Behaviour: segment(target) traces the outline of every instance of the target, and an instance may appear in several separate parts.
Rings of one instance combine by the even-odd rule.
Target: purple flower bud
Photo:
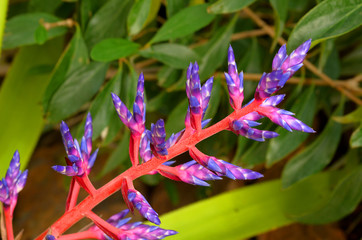
[[[148,138],[150,139],[150,143],[151,149],[154,155],[157,156],[164,156],[168,155],[168,153],[165,140],[166,136],[165,128],[163,119],[161,119],[156,122],[156,124],[151,124],[151,131],[147,131]]]
[[[160,224],[160,220],[159,220],[157,212],[152,208],[148,202],[143,196],[141,193],[133,189],[129,189],[128,192],[128,199],[132,204],[134,207],[135,208],[139,210],[140,214],[151,222],[158,225]]]
[[[141,73],[138,80],[137,91],[136,97],[133,106],[133,115],[126,106],[120,99],[116,94],[112,93],[113,102],[119,117],[124,124],[131,130],[132,134],[142,134],[145,130],[145,115],[144,90],[144,78],[143,73]]]
[[[230,125],[230,129],[235,133],[239,135],[245,136],[247,138],[257,141],[265,141],[265,138],[274,138],[278,136],[278,134],[274,132],[270,131],[256,129],[250,127],[259,125],[255,122],[241,118],[238,120],[234,120]]]
[[[215,157],[206,155],[199,151],[197,148],[193,147],[189,151],[191,157],[195,159],[198,163],[202,165],[206,168],[213,172],[214,172],[219,176],[225,176],[231,179],[247,180],[251,180],[263,177],[263,175],[261,174],[248,169],[244,169],[240,167],[216,158]]]
[[[295,130],[310,133],[314,133],[315,131],[311,128],[299,120],[293,117],[294,113],[293,113],[289,111],[269,106],[271,107],[263,107],[258,110],[258,113],[267,117],[273,122],[279,125],[289,131]]]
[[[203,181],[215,180],[219,180],[222,179],[213,172],[196,162],[196,161],[193,160],[178,166],[175,168],[178,169],[179,173],[179,178],[183,181],[190,184],[197,185],[205,186],[209,186],[210,185]]]
[[[46,235],[45,239],[48,240],[56,240],[56,239],[53,235],[47,234],[49,235]]]
[[[141,159],[145,162],[149,161],[153,156],[150,146],[150,141],[145,131],[142,135],[141,139],[140,144],[139,150]]]
[[[16,206],[18,194],[24,187],[27,179],[28,171],[26,170],[22,173],[20,170],[20,159],[19,152],[16,150],[11,161],[5,177],[0,182],[0,200],[5,208],[10,208],[11,214]]]
[[[73,138],[66,123],[62,122],[60,126],[60,130],[67,155],[67,166],[61,166],[57,165],[52,167],[55,171],[68,176],[83,176],[84,173],[88,175],[97,157],[98,149],[92,154],[90,154],[92,149],[92,134],[93,130],[92,123],[92,119],[90,113],[88,113],[86,119],[84,130],[84,134],[82,138],[80,146],[77,140],[73,140]]]
[[[229,100],[231,105],[235,110],[241,108],[244,97],[243,90],[243,72],[242,72],[238,75],[237,67],[235,61],[233,50],[230,44],[228,51],[228,73],[224,73],[229,93]]]
[[[177,234],[177,232],[172,230],[163,229],[156,226],[151,226],[143,224],[141,222],[137,222],[135,223],[131,223],[123,225],[120,229],[125,230],[124,237],[120,239],[134,240],[143,239],[153,240],[164,239],[165,237]]]
[[[267,74],[264,73],[259,83],[255,93],[255,99],[258,100],[264,99],[268,97],[275,92],[282,88],[287,80],[301,67],[311,44],[311,39],[301,45],[287,57],[285,44],[282,46],[274,58],[272,67],[273,71]]]
[[[193,66],[191,63],[187,71],[186,92],[187,96],[189,100],[189,108],[188,112],[186,116],[185,123],[186,126],[190,126],[194,129],[201,130],[201,125],[202,119],[207,109],[210,97],[213,82],[213,78],[211,78],[201,87],[200,79],[198,72],[199,68],[197,62]]]

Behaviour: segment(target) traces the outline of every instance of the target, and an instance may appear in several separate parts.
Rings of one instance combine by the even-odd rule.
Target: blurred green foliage
[[[11,65],[0,88],[0,176],[4,175],[15,148],[19,150],[23,168],[29,160],[42,132],[64,120],[90,112],[94,120],[94,136],[104,147],[114,142],[116,147],[101,172],[101,176],[115,169],[123,169],[128,166],[128,132],[124,130],[113,108],[110,93],[117,93],[129,108],[134,100],[138,74],[144,71],[147,103],[147,127],[161,117],[165,118],[167,135],[182,129],[187,107],[184,91],[187,65],[192,61],[199,61],[201,82],[216,74],[209,108],[206,114],[213,124],[231,112],[223,71],[227,71],[227,50],[229,43],[233,46],[239,71],[244,70],[246,102],[252,98],[256,84],[252,75],[270,71],[273,57],[277,50],[278,37],[287,38],[289,51],[308,39],[313,40],[308,60],[333,80],[339,87],[358,97],[361,91],[358,80],[350,81],[361,72],[362,34],[360,15],[362,8],[361,0],[290,1],[286,0],[255,1],[225,0],[212,1],[196,0],[82,0],[68,1],[30,0],[21,2],[9,2],[7,19],[0,4],[0,31],[3,35],[1,65]],[[161,226],[182,232],[173,239],[238,239],[255,235],[294,222],[317,224],[339,220],[353,211],[360,202],[362,194],[361,178],[362,114],[361,108],[308,70],[304,68],[296,74],[297,78],[283,90],[287,95],[283,106],[316,130],[317,134],[290,133],[280,128],[275,129],[281,136],[261,144],[226,132],[202,142],[200,146],[205,152],[246,167],[264,166],[266,173],[277,164],[287,164],[278,176],[282,179],[260,183],[216,197],[166,215]],[[260,25],[242,10],[247,7],[275,28],[274,32],[258,31]],[[172,203],[178,204],[180,197],[174,184],[165,182]],[[152,186],[163,179],[150,177],[141,179]],[[272,129],[277,128],[265,120],[263,124]],[[81,127],[76,134],[81,135]],[[14,55],[13,49],[19,49]]]

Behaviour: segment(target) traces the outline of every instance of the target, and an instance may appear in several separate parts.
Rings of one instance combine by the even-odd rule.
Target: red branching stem
[[[96,190],[92,183],[91,182],[87,174],[82,175],[84,176],[79,177],[75,177],[78,183],[92,196],[95,194]]]
[[[7,240],[14,240],[13,227],[12,223],[13,215],[11,210],[10,207],[3,207],[4,216],[5,220],[6,232],[7,236]]]
[[[129,149],[130,161],[131,159],[132,166],[137,166],[139,163],[139,159],[138,154],[139,156],[139,148],[141,137],[141,135],[139,134],[131,134],[130,138]]]
[[[85,232],[81,232],[70,234],[68,234],[60,236],[57,240],[72,240],[89,239],[98,239],[98,234],[93,231],[83,231]]]
[[[120,238],[120,234],[122,231],[101,218],[98,215],[91,211],[89,211],[83,214],[91,220],[105,233],[110,237],[115,240],[119,240]]]
[[[78,196],[80,190],[80,186],[78,182],[76,181],[74,177],[73,177],[71,181],[70,187],[66,203],[66,211],[70,210],[71,209],[76,205]]]
[[[45,233],[48,231],[56,237],[58,237],[64,232],[77,222],[83,218],[85,212],[88,212],[108,197],[121,189],[121,185],[125,178],[133,180],[150,172],[158,168],[158,166],[171,159],[187,151],[190,147],[194,146],[199,142],[221,131],[229,129],[230,122],[257,110],[259,106],[264,100],[254,100],[253,102],[241,109],[236,110],[219,122],[207,128],[193,134],[187,137],[182,137],[175,145],[168,149],[168,155],[166,159],[153,158],[147,162],[137,166],[133,166],[100,188],[96,190],[93,196],[89,196],[72,209],[59,218],[50,228],[45,231]],[[44,233],[35,239],[37,240],[43,240]]]

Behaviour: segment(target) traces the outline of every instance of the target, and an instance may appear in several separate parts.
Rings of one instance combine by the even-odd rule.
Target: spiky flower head
[[[194,64],[190,63],[189,67],[187,71],[186,92],[189,102],[189,110],[188,114],[186,118],[188,120],[189,119],[191,127],[197,130],[201,130],[201,125],[202,119],[207,109],[210,98],[213,82],[213,77],[207,80],[201,88],[200,78],[198,73],[199,69],[197,62]]]
[[[244,97],[243,89],[243,72],[240,72],[239,76],[238,74],[237,65],[236,66],[235,60],[234,53],[232,48],[230,44],[228,51],[228,73],[224,73],[225,75],[227,85],[229,93],[229,100],[231,105],[235,110],[241,108]]]
[[[149,139],[150,139],[150,146],[152,151],[154,155],[158,157],[162,157],[168,155],[168,153],[166,143],[166,136],[165,127],[163,119],[159,119],[156,123],[157,124],[151,124],[151,131],[147,130],[147,134]]]
[[[252,127],[260,125],[260,123],[254,121],[248,120],[242,118],[238,120],[234,120],[230,125],[230,129],[235,133],[239,135],[245,136],[247,138],[257,141],[265,141],[265,139],[274,138],[278,136],[278,134],[272,131],[260,130]]]
[[[19,152],[16,150],[11,161],[5,177],[0,182],[0,200],[3,204],[4,208],[10,209],[11,214],[16,206],[18,194],[24,187],[27,179],[28,171],[21,172],[20,167],[20,159]]]
[[[90,113],[88,113],[86,119],[84,130],[84,134],[81,141],[80,146],[76,139],[73,140],[73,138],[67,125],[65,122],[62,122],[60,126],[61,135],[62,135],[63,142],[67,155],[66,162],[67,160],[67,166],[62,166],[58,165],[51,167],[56,171],[62,174],[69,176],[83,176],[84,174],[88,175],[97,157],[98,149],[96,149],[91,155],[92,147],[92,134],[93,130],[92,123],[92,119]]]
[[[144,100],[144,77],[143,73],[141,73],[138,80],[137,88],[137,92],[134,104],[133,105],[133,114],[129,111],[127,107],[120,99],[116,94],[112,93],[113,102],[119,117],[124,124],[131,130],[132,134],[136,134],[141,135],[145,130],[145,112],[146,112]]]
[[[216,157],[206,155],[199,151],[196,147],[193,147],[189,149],[190,156],[200,164],[211,171],[215,173],[219,176],[225,176],[231,179],[236,180],[234,179],[245,180],[252,180],[263,177],[263,175],[257,172],[248,169],[244,169],[240,167],[219,159],[215,158]]]
[[[274,70],[270,73],[264,73],[257,87],[255,94],[255,100],[261,100],[266,98],[283,87],[286,82],[302,65],[311,44],[311,38],[301,45],[294,51],[288,56],[286,52],[286,46],[284,45],[280,48],[273,60],[272,69]]]
[[[157,212],[152,208],[148,202],[141,193],[134,189],[129,189],[128,192],[128,199],[129,201],[133,206],[135,208],[139,211],[141,215],[151,222],[158,225],[160,224],[160,220],[159,220]]]

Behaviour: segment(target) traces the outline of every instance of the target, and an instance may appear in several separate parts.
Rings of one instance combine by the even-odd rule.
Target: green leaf
[[[115,38],[109,38],[111,39],[107,39],[103,40],[94,46],[91,52],[91,56],[93,60],[97,61],[106,62],[116,60],[120,58],[128,57],[129,56],[136,53],[140,47],[139,44],[133,42],[125,39]]]
[[[61,5],[62,1],[60,0],[54,0],[50,1],[46,0],[30,0],[28,4],[28,7],[29,11],[34,12],[39,12],[54,13],[55,10]]]
[[[178,38],[188,35],[195,32],[200,29],[206,26],[214,19],[215,15],[209,14],[206,12],[207,4],[201,4],[193,6],[184,9],[179,12],[166,21],[164,25],[160,28],[155,36],[151,39],[150,43],[154,43],[166,40]]]
[[[28,14],[24,14],[14,17],[7,21],[3,41],[3,49],[9,49],[21,46],[34,44],[37,43],[35,37],[35,33],[41,21],[49,23],[60,21],[61,19],[49,14],[45,13],[32,13]],[[64,35],[67,31],[67,27],[55,27],[47,30],[47,40],[51,39],[57,36]]]
[[[210,76],[218,67],[222,65],[227,54],[227,50],[234,27],[237,17],[235,16],[228,24],[226,27],[220,29],[208,43],[207,52],[203,56],[199,68],[200,79],[204,79]]]
[[[34,35],[36,43],[41,45],[42,44],[46,42],[47,38],[47,31],[43,25],[41,24],[40,23],[36,30]]]
[[[353,212],[356,208],[360,202],[362,198],[362,168],[360,165],[358,168],[348,174],[342,179],[340,180],[338,184],[334,189],[330,197],[326,203],[322,205],[319,209],[308,214],[300,217],[293,218],[299,222],[310,224],[323,224],[336,221]]]
[[[167,17],[169,18],[173,16],[177,13],[182,9],[186,7],[189,3],[189,0],[182,0],[184,1],[176,0],[166,0],[166,7]]]
[[[122,71],[118,70],[117,74],[107,83],[99,94],[95,98],[90,108],[90,112],[92,116],[93,120],[93,140],[100,136],[103,131],[107,133],[109,123],[113,115],[117,115],[116,111],[115,111],[111,96],[111,93],[119,93],[121,85],[122,77]],[[84,131],[83,127],[80,127],[76,138],[80,139]],[[80,125],[84,127],[85,120],[84,118]],[[102,137],[106,137],[103,134]],[[117,117],[119,116],[114,116]]]
[[[360,13],[362,10],[362,4],[360,0],[346,0],[342,1],[338,0],[327,0],[323,1],[307,13],[297,24],[290,35],[287,46],[289,51],[295,48],[305,41],[311,38],[313,46],[327,39],[337,37],[351,31],[361,25],[360,17]]]
[[[294,151],[303,143],[310,134],[305,133],[301,132],[294,132],[292,133],[280,127],[276,132],[280,135],[277,138],[271,139],[268,148],[266,158],[266,163],[268,167],[272,166],[272,165],[281,160]],[[310,87],[302,92],[293,103],[292,107],[290,111],[296,114],[296,117],[306,124],[310,126],[313,120],[316,109],[317,100],[314,87]]]
[[[54,94],[49,104],[49,122],[57,122],[68,117],[72,114],[76,112],[79,108],[93,97],[99,89],[103,82],[108,66],[107,64],[101,63],[93,62],[89,64],[82,66],[72,73],[65,81],[57,90]]]
[[[231,240],[246,239],[265,232],[293,223],[293,221],[285,212],[291,212],[295,213],[304,212],[313,209],[325,200],[324,196],[330,194],[330,180],[338,175],[333,172],[328,172],[313,176],[304,182],[297,184],[292,188],[285,191],[281,191],[281,180],[276,180],[245,187],[225,193],[187,206],[176,210],[161,216],[162,226],[167,229],[176,229],[179,233],[167,238],[171,240],[186,239]]]
[[[54,95],[70,75],[74,71],[88,63],[88,53],[87,48],[82,37],[81,30],[77,25],[75,34],[62,55],[58,61],[57,65],[53,71],[49,84],[44,94],[43,101],[44,112],[47,112],[50,103]]]
[[[342,126],[338,123],[337,123],[332,119],[330,119],[325,127],[323,131],[314,142],[307,147],[301,152],[293,157],[286,165],[284,169],[282,174],[282,178],[283,188],[286,188],[294,184],[323,169],[332,159],[339,143],[342,131]],[[338,107],[335,111],[333,115],[340,115],[343,111],[344,101],[341,101]]]
[[[129,0],[110,0],[101,7],[95,14],[91,19],[88,24],[87,28],[85,32],[85,40],[90,50],[96,43],[97,43],[104,39],[109,38],[120,38],[126,36],[126,26],[127,16],[131,7],[133,1]]]
[[[94,15],[96,11],[100,9],[102,5],[107,1],[105,0],[81,0],[80,3],[80,12],[79,16],[82,30],[84,31],[86,28],[88,24],[90,18]]]
[[[353,149],[354,148],[362,147],[362,122],[361,124],[352,134],[350,140],[350,145]]]
[[[134,35],[139,33],[150,21],[154,19],[158,11],[160,4],[160,0],[136,0],[136,1],[133,5],[128,16],[127,22],[127,26],[129,33],[129,35]]]
[[[157,81],[158,85],[164,88],[167,88],[171,86],[178,80],[179,80],[181,75],[181,71],[180,70],[164,65],[157,74]]]
[[[188,105],[188,101],[189,100],[185,99],[183,101],[176,105],[174,109],[170,114],[167,119],[165,125],[166,133],[167,135],[171,135],[171,133],[174,133],[180,131],[185,128],[184,121],[186,114]]]
[[[275,16],[275,34],[272,45],[272,49],[274,49],[277,43],[277,42],[283,31],[285,23],[287,19],[288,8],[288,4],[289,0],[270,0],[270,2],[273,8]]]
[[[362,106],[359,106],[357,109],[350,113],[344,116],[337,116],[333,117],[334,120],[340,123],[346,124],[349,123],[361,122],[362,120]]]
[[[265,162],[266,158],[266,154],[268,146],[268,143],[262,142],[255,142],[255,140],[252,144],[243,155],[241,158],[241,165],[244,167],[248,168],[252,168],[257,165]],[[251,141],[253,140],[248,140]]]
[[[150,58],[154,58],[165,64],[174,68],[182,69],[186,69],[188,67],[189,63],[194,61],[198,59],[198,57],[194,51],[187,47],[179,44],[166,43],[164,44],[160,44],[152,46],[145,50],[140,51],[140,53],[143,57]]]
[[[341,67],[341,74],[344,75],[355,75],[360,74],[361,70],[360,65],[360,61],[362,58],[362,44],[357,48],[355,49],[350,53],[344,57],[342,58]]]
[[[218,0],[218,1],[214,3],[207,9],[209,13],[220,14],[230,13],[238,11],[248,6],[257,0]]]
[[[0,177],[4,176],[10,161],[16,149],[20,151],[21,167],[25,168],[37,143],[43,129],[44,121],[42,108],[39,102],[49,81],[49,73],[31,73],[31,69],[41,66],[55,64],[61,52],[61,47],[64,42],[60,39],[55,39],[41,46],[32,46],[20,48],[14,59],[5,79],[2,84],[0,94],[0,142],[2,149],[0,152]]]
[[[100,174],[100,176],[103,176],[118,167],[129,159],[129,150],[128,152],[129,146],[129,132],[130,131],[126,130],[120,142],[117,147],[107,161]]]

